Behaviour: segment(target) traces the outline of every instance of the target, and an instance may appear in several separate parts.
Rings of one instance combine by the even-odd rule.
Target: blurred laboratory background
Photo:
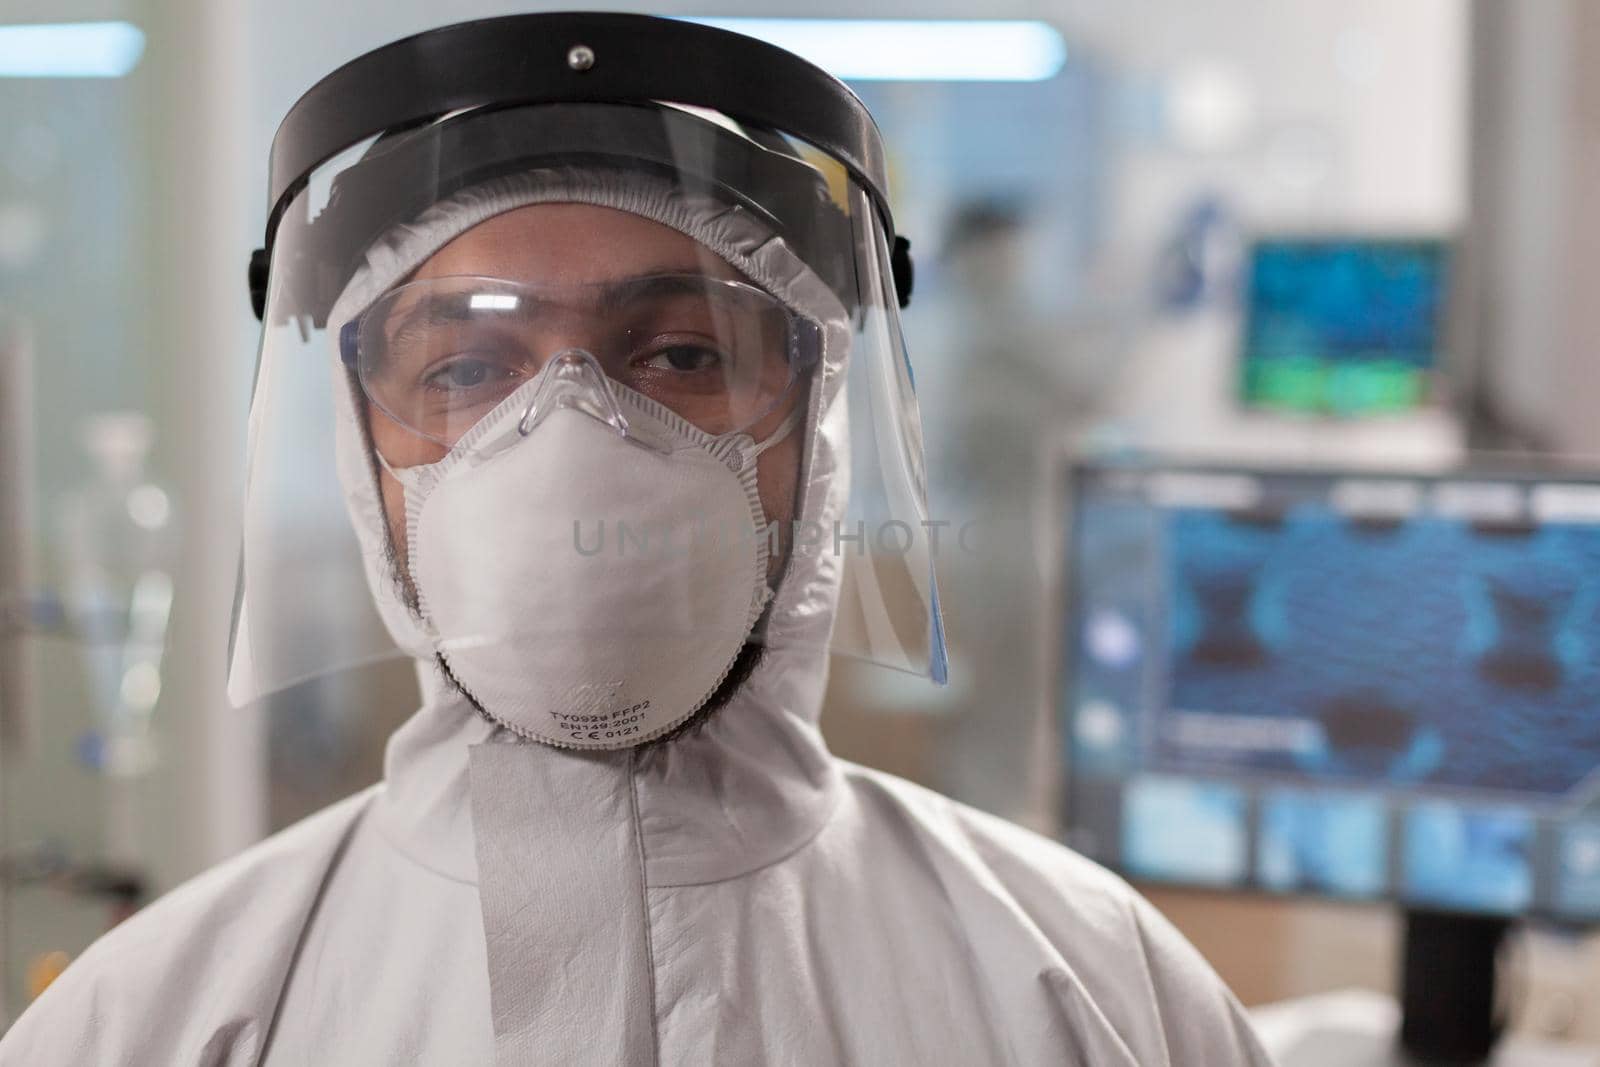
[[[1600,760],[1600,300],[1600,103],[1600,6],[1585,0],[996,0],[876,0],[872,5],[660,4],[651,13],[701,17],[809,48],[867,101],[887,140],[895,217],[917,260],[916,296],[904,319],[922,407],[934,518],[979,532],[938,559],[952,663],[948,688],[867,665],[835,663],[822,725],[834,749],[1076,845],[1136,881],[1253,1006],[1342,989],[1394,994],[1402,983],[1403,905],[1531,920],[1517,935],[1514,1027],[1530,1037],[1600,1041],[1600,832],[1581,818],[1581,785]],[[244,270],[265,229],[267,148],[282,114],[323,73],[385,41],[451,21],[535,9],[527,3],[406,0],[0,0],[0,1029],[96,934],[176,883],[380,776],[384,740],[413,705],[410,665],[382,661],[234,710],[223,693],[257,325]],[[366,591],[332,585],[308,565],[303,592],[336,613]],[[997,37],[973,38],[971,19],[998,21]]]

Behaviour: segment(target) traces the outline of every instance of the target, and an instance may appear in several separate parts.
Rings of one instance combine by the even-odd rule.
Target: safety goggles
[[[354,371],[367,398],[390,419],[423,438],[448,447],[543,368],[551,358],[576,349],[591,355],[608,380],[647,396],[708,434],[719,435],[747,429],[775,410],[820,356],[820,327],[751,284],[699,274],[654,274],[611,281],[572,285],[530,284],[479,276],[453,276],[411,282],[394,288],[341,330],[340,358]]]

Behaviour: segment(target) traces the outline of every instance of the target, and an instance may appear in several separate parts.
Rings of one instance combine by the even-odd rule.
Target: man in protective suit
[[[1246,1065],[1267,1062],[1235,1000],[1177,933],[1121,881],[1057,844],[828,754],[816,725],[829,653],[852,654],[943,681],[943,645],[931,566],[940,527],[925,511],[918,419],[896,313],[910,293],[909,258],[888,217],[877,131],[848,90],[792,55],[719,30],[635,16],[544,15],[469,23],[398,42],[334,72],[295,106],[275,142],[268,247],[251,272],[266,327],[251,418],[251,472],[230,692],[239,703],[392,648],[416,659],[424,705],[389,742],[384,780],[185,885],[107,935],[67,970],[0,1043],[2,1064],[923,1064]],[[321,619],[294,573],[312,552],[347,561],[369,586],[381,627]],[[333,451],[285,407],[319,392],[332,411]],[[307,517],[326,498],[348,512],[343,538]]]

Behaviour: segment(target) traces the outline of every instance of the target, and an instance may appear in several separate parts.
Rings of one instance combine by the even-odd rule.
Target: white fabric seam
[[[657,1024],[659,1010],[654,942],[653,919],[650,907],[647,865],[639,803],[637,765],[639,750],[636,746],[628,750],[627,778],[630,802],[630,812],[639,864],[639,895],[644,928],[644,943],[649,987],[652,1052],[653,1063],[659,1065],[661,1061],[659,1028]]]

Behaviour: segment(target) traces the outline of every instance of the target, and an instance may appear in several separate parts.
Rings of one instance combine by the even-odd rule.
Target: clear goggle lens
[[[394,288],[344,328],[340,340],[342,358],[356,373],[365,394],[390,418],[424,438],[449,447],[556,355],[575,348],[592,354],[608,378],[654,400],[713,436],[747,429],[777,407],[797,379],[820,357],[820,331],[816,324],[750,284],[695,274],[658,274],[611,283],[566,286],[528,285],[493,278],[454,276],[413,282]]]

